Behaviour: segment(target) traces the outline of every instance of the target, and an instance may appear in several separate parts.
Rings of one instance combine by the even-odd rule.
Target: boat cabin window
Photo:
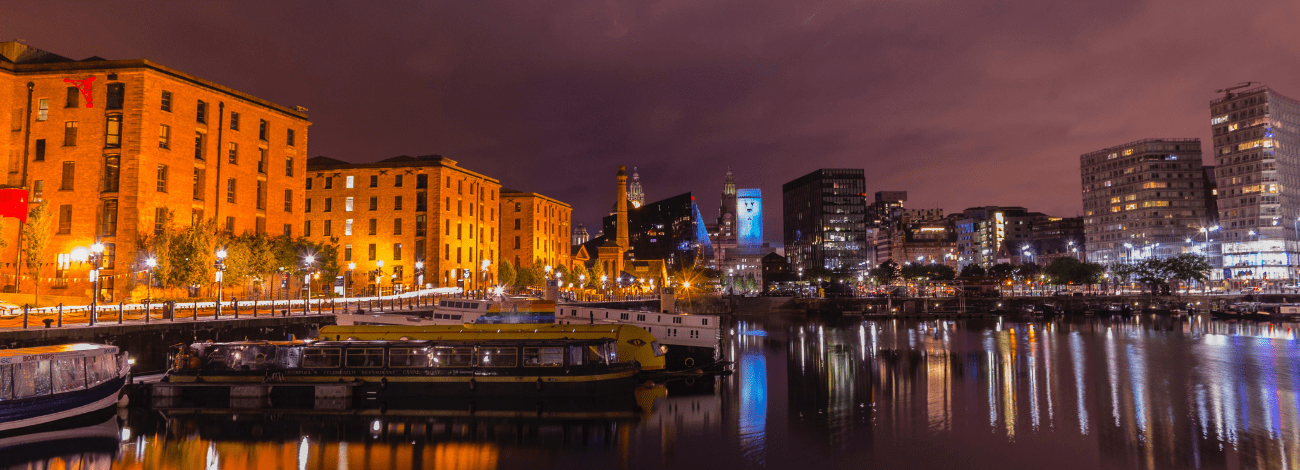
[[[0,365],[0,401],[5,400],[9,400],[13,398],[13,383],[12,366],[8,365]]]
[[[472,366],[474,357],[473,348],[435,347],[432,354],[433,367],[468,367]]]
[[[383,367],[384,351],[382,348],[361,348],[357,349],[347,349],[346,366],[350,368],[378,368]]]
[[[432,366],[433,359],[432,348],[425,347],[423,348],[391,348],[389,351],[389,366],[396,368],[427,368]]]
[[[523,350],[523,356],[524,366],[539,367],[558,367],[563,366],[563,347],[525,347]]]
[[[87,384],[90,388],[112,378],[110,374],[103,374],[104,368],[103,359],[109,356],[101,355],[87,358],[86,368]]]
[[[605,347],[602,345],[594,344],[585,345],[585,355],[584,362],[588,364],[606,364],[605,355]]]
[[[34,361],[17,364],[14,368],[14,377],[15,387],[14,398],[18,399],[51,394],[51,361]]]
[[[84,358],[78,357],[76,358],[67,358],[57,359],[53,361],[53,387],[54,393],[61,393],[71,391],[86,389]]]
[[[513,347],[480,347],[478,350],[478,367],[517,367],[518,359],[517,349]]]
[[[302,367],[307,368],[336,368],[340,366],[340,349],[336,348],[303,348]]]
[[[568,360],[569,366],[582,366],[584,363],[584,359],[586,356],[586,351],[584,346],[568,346],[569,359]]]

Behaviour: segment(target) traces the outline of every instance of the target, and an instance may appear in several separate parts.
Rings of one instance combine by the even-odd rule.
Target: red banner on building
[[[0,189],[0,218],[7,217],[14,217],[25,223],[27,219],[28,211],[28,191],[24,189],[17,188],[13,189]]]

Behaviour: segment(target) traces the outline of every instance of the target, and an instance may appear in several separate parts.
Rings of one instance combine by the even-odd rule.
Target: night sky
[[[821,167],[866,167],[868,191],[907,190],[910,206],[956,211],[975,205],[1020,205],[1055,216],[1080,214],[1079,154],[1148,137],[1200,137],[1209,155],[1209,103],[1216,89],[1246,81],[1260,81],[1300,99],[1300,1],[1114,0],[672,1],[484,1],[410,2],[386,0],[366,2],[7,2],[0,20],[0,40],[15,39],[69,58],[148,59],[284,105],[310,108],[310,153],[362,163],[399,155],[441,154],[516,189],[540,192],[575,205],[575,222],[594,228],[613,203],[615,165],[638,166],[649,201],[693,190],[707,220],[716,216],[723,174],[732,165],[739,186],[763,189],[767,240],[781,242],[780,184]]]

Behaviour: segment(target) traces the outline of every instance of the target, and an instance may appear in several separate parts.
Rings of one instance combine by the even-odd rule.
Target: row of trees
[[[172,212],[167,211],[161,232],[144,236],[137,241],[141,259],[136,260],[136,266],[144,266],[144,260],[151,257],[157,262],[152,274],[155,284],[164,288],[186,288],[214,283],[216,267],[216,252],[220,249],[225,250],[223,282],[228,285],[263,285],[278,273],[295,273],[307,267],[305,260],[309,255],[314,258],[311,268],[331,283],[341,270],[338,264],[338,248],[336,244],[315,242],[307,239],[246,233],[242,235],[218,234],[216,221],[210,220],[182,228],[175,225]]]
[[[1021,264],[999,263],[987,268],[977,264],[968,265],[958,274],[949,266],[938,264],[914,264],[900,265],[890,260],[871,270],[870,275],[879,284],[889,284],[899,280],[914,279],[939,280],[992,278],[1002,281],[1014,281],[1039,279],[1053,285],[1088,285],[1104,283],[1107,267],[1098,263],[1081,261],[1072,257],[1062,257],[1054,260],[1045,267],[1031,263]],[[1110,269],[1117,278],[1147,284],[1161,284],[1173,281],[1192,282],[1205,282],[1212,267],[1204,256],[1193,254],[1182,254],[1168,258],[1151,258],[1132,264],[1113,264]]]

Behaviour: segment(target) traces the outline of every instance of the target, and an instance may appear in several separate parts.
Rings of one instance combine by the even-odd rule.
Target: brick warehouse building
[[[372,163],[351,163],[325,157],[311,157],[307,165],[304,235],[312,240],[336,243],[339,248],[339,265],[346,273],[349,263],[356,263],[351,275],[352,293],[372,292],[375,279],[371,274],[382,267],[383,276],[378,285],[386,293],[395,285],[409,288],[421,283],[440,287],[461,285],[467,268],[473,273],[468,289],[478,289],[495,281],[497,268],[499,225],[498,218],[500,185],[498,180],[457,166],[457,162],[437,155],[419,157],[401,156]],[[423,279],[417,279],[417,263],[423,263]],[[484,259],[490,262],[486,272],[482,271]]]
[[[48,246],[42,293],[90,297],[89,264],[72,262],[68,254],[76,247],[88,247],[98,240],[106,246],[100,286],[101,301],[124,301],[147,256],[136,251],[137,239],[153,233],[160,212],[170,207],[179,223],[213,218],[219,227],[233,233],[254,232],[300,236],[309,125],[305,108],[282,106],[147,60],[69,59],[15,42],[0,42],[0,121],[9,124],[8,132],[0,132],[0,161],[8,187],[29,187],[33,201],[48,200],[54,234]],[[11,242],[0,257],[4,284],[12,284],[17,244]],[[0,237],[17,241],[17,222],[10,219],[0,222]],[[25,280],[18,289],[30,293],[33,286]]]
[[[536,259],[546,266],[572,268],[572,250],[570,244],[572,207],[568,204],[540,194],[502,189],[500,209],[502,216],[500,249],[504,259],[516,266],[531,266]]]

